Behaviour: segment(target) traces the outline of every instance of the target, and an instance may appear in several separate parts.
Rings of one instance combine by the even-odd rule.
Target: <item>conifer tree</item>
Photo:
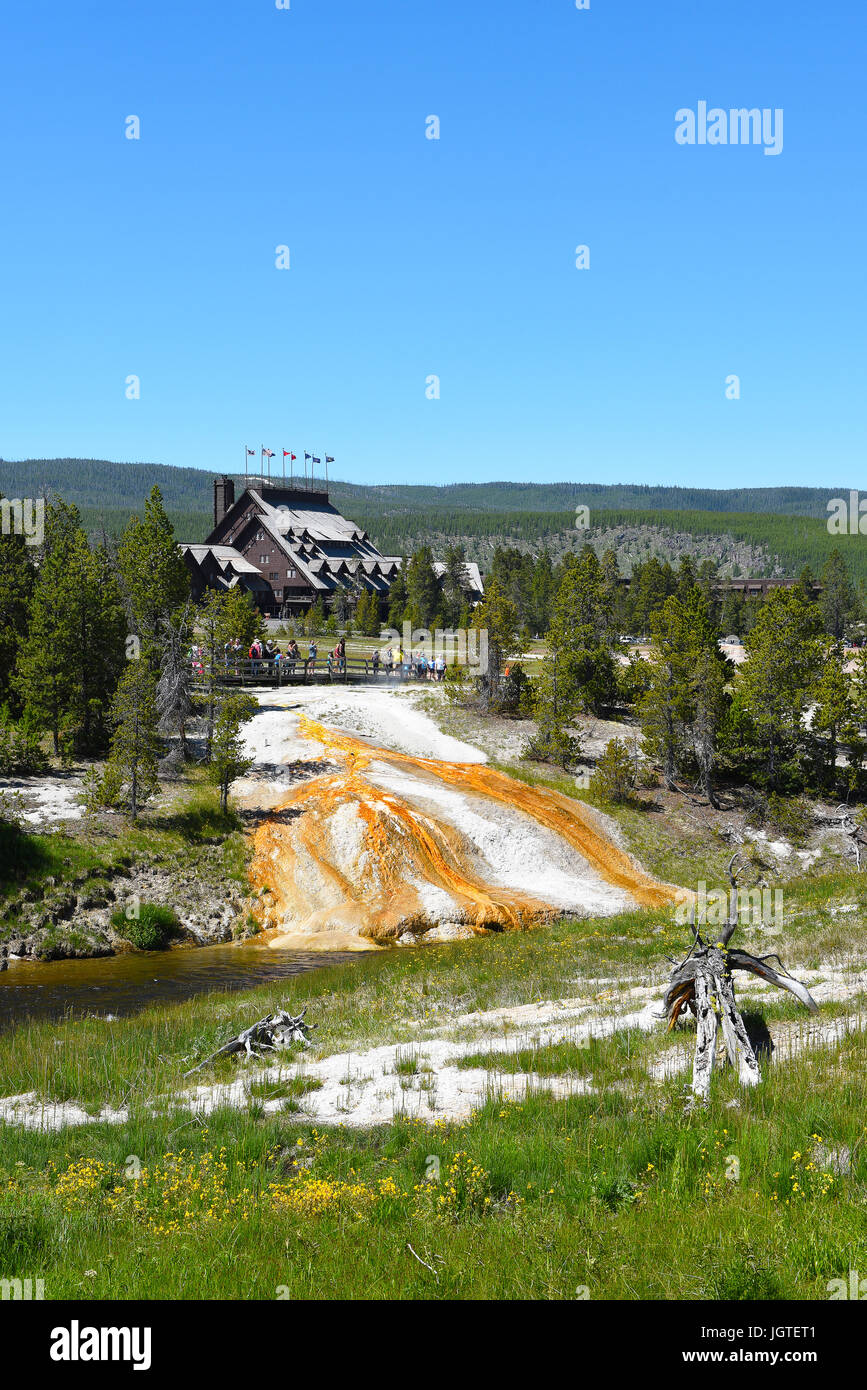
[[[118,559],[127,597],[133,630],[142,642],[143,654],[155,673],[159,667],[161,622],[184,604],[190,593],[189,574],[177,545],[172,525],[165,511],[160,490],[154,486],[146,502],[144,520],[133,516],[125,529],[118,548]]]
[[[261,616],[255,608],[249,594],[238,588],[227,590],[207,590],[196,612],[195,624],[203,653],[203,680],[205,687],[203,702],[207,721],[206,744],[208,760],[211,756],[219,676],[225,667],[227,644],[238,638],[245,656],[254,638],[264,632]]]
[[[858,608],[858,601],[844,561],[839,550],[834,549],[824,564],[821,574],[822,592],[820,601],[825,629],[828,634],[839,642],[843,637],[847,624],[853,620]]]
[[[533,632],[542,635],[546,632],[549,624],[551,605],[556,586],[553,566],[549,552],[546,547],[538,557],[533,569],[530,594],[530,611],[528,615],[528,622]]]
[[[850,680],[844,669],[845,653],[841,643],[831,642],[826,647],[819,676],[812,691],[815,702],[812,714],[811,731],[815,736],[824,736],[823,776],[828,785],[833,786],[836,776],[836,762],[841,736],[853,727],[855,709]]]
[[[478,688],[482,707],[486,709],[496,708],[500,699],[507,666],[517,647],[517,611],[513,602],[503,594],[496,581],[491,581],[487,587],[485,601],[475,609],[472,626],[487,633],[487,668],[478,679]]]
[[[187,722],[193,710],[192,691],[193,672],[190,657],[190,648],[193,637],[193,607],[188,603],[176,615],[163,619],[160,675],[156,695],[160,732],[167,735],[176,733],[179,737],[181,754],[186,761],[189,755],[186,731]]]
[[[747,660],[741,665],[735,700],[736,707],[747,717],[748,740],[760,762],[762,776],[771,788],[777,790],[786,776],[801,776],[801,763],[805,742],[804,716],[820,672],[823,652],[821,615],[818,607],[799,584],[790,590],[780,588],[771,591],[759,607],[754,625],[745,640]]]
[[[405,556],[403,563],[390,586],[388,612],[388,624],[391,628],[399,630],[404,620],[407,599],[406,576],[407,561]]]
[[[242,725],[256,713],[258,706],[255,700],[246,693],[238,692],[230,695],[220,701],[220,706],[214,729],[210,770],[211,779],[219,786],[221,811],[225,814],[228,808],[228,792],[231,782],[242,775],[252,766],[254,759],[247,754],[241,734]]]
[[[711,805],[717,805],[712,776],[717,750],[717,735],[726,707],[726,668],[718,650],[716,630],[703,594],[695,582],[680,594],[669,597],[651,619],[652,645],[649,661],[649,687],[639,703],[645,750],[660,763],[667,787],[676,790],[675,775],[693,756],[701,777],[703,788]]]
[[[107,735],[106,720],[108,704],[124,663],[126,623],[119,591],[105,547],[90,551],[76,508],[57,500],[46,508],[45,538],[32,597],[28,637],[19,654],[16,685],[32,725],[51,731],[56,755],[73,745],[88,749],[102,746]]]
[[[21,693],[13,679],[19,653],[26,641],[30,606],[35,580],[35,572],[32,550],[22,535],[0,533],[0,708],[7,705],[11,714],[17,717],[23,707]]]
[[[459,626],[460,616],[464,603],[464,590],[467,582],[466,575],[466,552],[464,546],[459,544],[451,544],[446,549],[444,557],[445,570],[442,579],[442,593],[440,599],[443,609],[443,626],[453,629]]]
[[[433,568],[433,558],[430,546],[423,546],[413,554],[406,571],[406,601],[404,620],[409,620],[415,628],[428,628],[432,626],[441,601],[440,585]]]
[[[129,662],[121,678],[112,705],[112,720],[115,726],[112,738],[110,764],[119,773],[123,783],[123,800],[128,807],[130,818],[135,821],[141,808],[158,788],[157,761],[161,748],[158,732],[158,717],[155,694],[155,679],[147,662],[141,658]]]

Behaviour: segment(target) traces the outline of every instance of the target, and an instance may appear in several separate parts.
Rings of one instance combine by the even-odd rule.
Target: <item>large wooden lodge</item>
[[[356,599],[365,590],[385,599],[403,563],[401,557],[382,555],[365,530],[342,516],[330,502],[328,492],[275,484],[263,477],[248,477],[244,491],[236,499],[234,479],[223,475],[214,480],[214,528],[204,543],[180,546],[191,574],[193,597],[200,597],[206,588],[228,589],[239,585],[251,593],[263,615],[288,619],[305,611],[320,598],[325,602],[341,591]],[[468,598],[478,601],[483,595],[483,586],[477,565],[467,564]]]

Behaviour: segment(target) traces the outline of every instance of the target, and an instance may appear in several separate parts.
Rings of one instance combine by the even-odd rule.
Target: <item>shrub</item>
[[[48,759],[41,747],[38,733],[22,723],[17,724],[3,719],[0,723],[0,775],[26,775],[44,772],[48,766]]]
[[[139,904],[137,916],[129,918],[123,908],[118,908],[112,913],[111,922],[118,934],[140,950],[157,950],[166,949],[172,939],[181,934],[181,925],[176,914],[172,909],[155,904]]]
[[[783,835],[795,844],[802,844],[808,836],[814,824],[814,812],[811,804],[805,797],[785,797],[772,792],[766,796],[761,793],[754,794],[746,819],[752,827],[768,827]]]
[[[123,781],[123,775],[118,765],[110,761],[103,766],[101,771],[94,767],[89,768],[84,777],[84,788],[80,799],[88,811],[95,811],[101,809],[112,809],[119,806]]]
[[[581,745],[579,737],[571,733],[561,724],[549,719],[540,719],[536,733],[530,737],[521,756],[537,761],[553,763],[568,772],[580,762],[582,755]]]
[[[531,684],[521,664],[513,661],[506,669],[499,700],[497,704],[497,712],[501,714],[509,714],[521,717],[529,717],[532,711],[533,698]]]
[[[609,742],[597,761],[595,772],[590,780],[590,791],[604,801],[615,804],[623,804],[630,800],[635,787],[635,768],[633,758],[626,743],[619,739],[614,739]]]

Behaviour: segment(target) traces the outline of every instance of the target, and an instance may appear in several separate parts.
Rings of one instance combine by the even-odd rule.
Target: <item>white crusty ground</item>
[[[411,1041],[316,1057],[316,1049],[264,1066],[258,1061],[238,1062],[231,1082],[194,1084],[160,1100],[153,1108],[180,1110],[202,1119],[219,1107],[248,1108],[251,1083],[276,1083],[300,1074],[323,1083],[300,1101],[304,1116],[315,1122],[363,1128],[387,1123],[404,1116],[426,1121],[465,1119],[490,1099],[519,1100],[536,1091],[561,1097],[595,1091],[593,1077],[499,1073],[485,1068],[463,1069],[455,1065],[459,1057],[486,1051],[516,1050],[566,1041],[577,1043],[631,1029],[664,1035],[659,1010],[665,982],[662,974],[652,982],[637,984],[631,979],[608,978],[575,980],[586,992],[565,998],[467,1013],[444,1024],[414,1022],[418,1037]],[[762,1069],[788,1061],[806,1048],[829,1047],[851,1032],[867,1028],[867,1018],[856,1005],[850,1014],[823,1021],[805,1013],[801,1021],[770,1022],[774,1053],[761,1061]],[[92,1123],[125,1124],[129,1110],[106,1108],[94,1116],[73,1102],[47,1103],[32,1092],[0,1100],[0,1121],[30,1129],[52,1130]],[[856,997],[867,987],[867,969],[861,965],[797,972],[818,1003]],[[648,1078],[658,1082],[689,1070],[694,1046],[694,1029],[680,1028],[678,1044],[648,1060]],[[765,984],[745,985],[737,991],[741,1001],[781,994]],[[419,1070],[409,1077],[398,1073],[398,1063],[412,1055]],[[258,1103],[268,1114],[281,1110],[281,1098]]]

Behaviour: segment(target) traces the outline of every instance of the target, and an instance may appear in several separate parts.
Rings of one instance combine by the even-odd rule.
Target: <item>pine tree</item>
[[[440,604],[441,596],[439,582],[433,568],[432,552],[429,546],[422,546],[411,558],[406,571],[406,601],[404,620],[409,620],[414,628],[431,628]]]
[[[695,759],[709,804],[717,805],[712,776],[716,757],[718,732],[726,707],[726,668],[718,650],[716,629],[701,591],[695,582],[676,596],[671,596],[651,618],[652,646],[649,661],[649,687],[639,704],[645,750],[660,763],[667,787],[676,790],[675,776],[688,762],[691,754]]]
[[[83,538],[76,509],[59,501],[46,507],[44,542],[31,604],[28,640],[19,653],[16,683],[28,720],[36,727],[51,731],[55,756],[61,752],[61,733],[67,730],[74,689],[74,669],[77,658],[78,626],[76,619],[78,604],[75,552]]]
[[[537,559],[533,569],[530,594],[530,611],[528,615],[528,621],[533,633],[544,634],[548,629],[551,605],[556,586],[553,566],[549,551],[545,548]]]
[[[245,693],[233,693],[220,701],[219,714],[214,728],[210,776],[220,789],[220,810],[225,814],[228,809],[228,792],[231,782],[242,775],[252,766],[254,759],[247,754],[241,734],[241,726],[256,713],[258,706],[253,698]]]
[[[0,708],[8,705],[11,714],[17,717],[23,707],[21,694],[13,679],[18,656],[26,641],[30,604],[35,582],[35,571],[31,549],[24,537],[14,534],[0,534]]]
[[[805,742],[803,719],[821,669],[822,655],[822,627],[820,610],[800,585],[790,590],[781,588],[771,591],[758,609],[755,623],[745,640],[747,659],[740,669],[735,701],[736,708],[746,716],[748,737],[761,763],[763,777],[771,788],[777,789],[785,776],[800,776],[800,760]]]
[[[157,761],[161,748],[157,730],[158,720],[155,695],[155,679],[146,660],[138,659],[129,662],[121,678],[112,705],[112,720],[115,726],[112,738],[110,763],[123,779],[124,797],[131,819],[135,821],[141,808],[158,788]]]
[[[693,748],[704,792],[710,805],[717,809],[718,804],[713,781],[714,768],[717,761],[719,731],[727,710],[728,698],[726,690],[727,674],[715,643],[713,648],[706,646],[698,648],[689,688],[692,706],[691,717],[691,729]]]
[[[624,587],[620,581],[620,571],[616,552],[609,548],[602,556],[600,577],[604,630],[605,639],[611,646],[615,643],[622,628]]]
[[[855,709],[850,680],[844,669],[846,658],[842,643],[832,642],[827,645],[822,662],[821,672],[814,686],[813,695],[815,702],[811,722],[811,732],[817,736],[824,736],[824,778],[832,787],[837,775],[836,762],[841,732],[851,729],[854,721]]]
[[[360,595],[355,615],[355,625],[358,632],[365,636],[376,636],[380,633],[379,604],[377,593],[368,590]]]
[[[500,700],[507,666],[517,647],[517,611],[513,602],[503,594],[495,580],[487,585],[485,601],[477,607],[473,616],[473,627],[487,633],[487,669],[478,678],[478,688],[482,707],[486,709],[497,708]]]
[[[226,650],[229,643],[238,638],[245,653],[255,637],[263,635],[264,629],[261,617],[249,594],[238,588],[227,590],[207,590],[196,612],[195,624],[203,651],[203,680],[205,691],[202,700],[207,722],[206,743],[206,756],[210,760],[214,727],[218,682],[221,672],[225,667]]]
[[[564,698],[572,696],[575,712],[582,710],[600,713],[616,700],[616,673],[610,650],[613,633],[605,597],[603,570],[592,547],[585,545],[577,557],[569,557],[553,605],[548,634],[549,652],[558,669],[556,678]]]
[[[182,755],[185,760],[189,757],[186,732],[186,724],[192,712],[192,667],[189,653],[193,635],[193,610],[188,604],[173,617],[164,618],[162,624],[162,645],[160,674],[156,695],[156,704],[160,722],[159,731],[164,735],[177,734]]]
[[[59,501],[46,508],[45,539],[32,598],[28,638],[20,652],[15,682],[32,725],[51,731],[56,755],[73,745],[87,749],[102,747],[107,734],[106,709],[124,663],[126,624],[120,595],[105,547],[90,551],[76,508]]]
[[[821,581],[823,588],[820,601],[825,629],[828,634],[839,642],[843,637],[847,624],[853,620],[858,608],[858,601],[844,561],[839,550],[835,549],[827,559],[821,573]]]
[[[402,565],[391,584],[389,592],[388,619],[388,624],[392,629],[400,630],[404,621],[407,597],[406,578],[407,561],[405,556]]]
[[[111,558],[105,543],[90,552],[85,545],[78,547],[80,590],[78,659],[76,663],[78,690],[73,712],[79,724],[79,743],[85,749],[103,749],[108,739],[108,708],[125,663],[128,626],[121,593]]]
[[[125,587],[133,629],[142,642],[143,654],[155,672],[159,669],[161,621],[183,606],[189,596],[190,588],[188,571],[177,545],[173,528],[165,511],[159,487],[154,486],[145,504],[144,520],[132,516],[123,534],[118,549],[118,559]]]

